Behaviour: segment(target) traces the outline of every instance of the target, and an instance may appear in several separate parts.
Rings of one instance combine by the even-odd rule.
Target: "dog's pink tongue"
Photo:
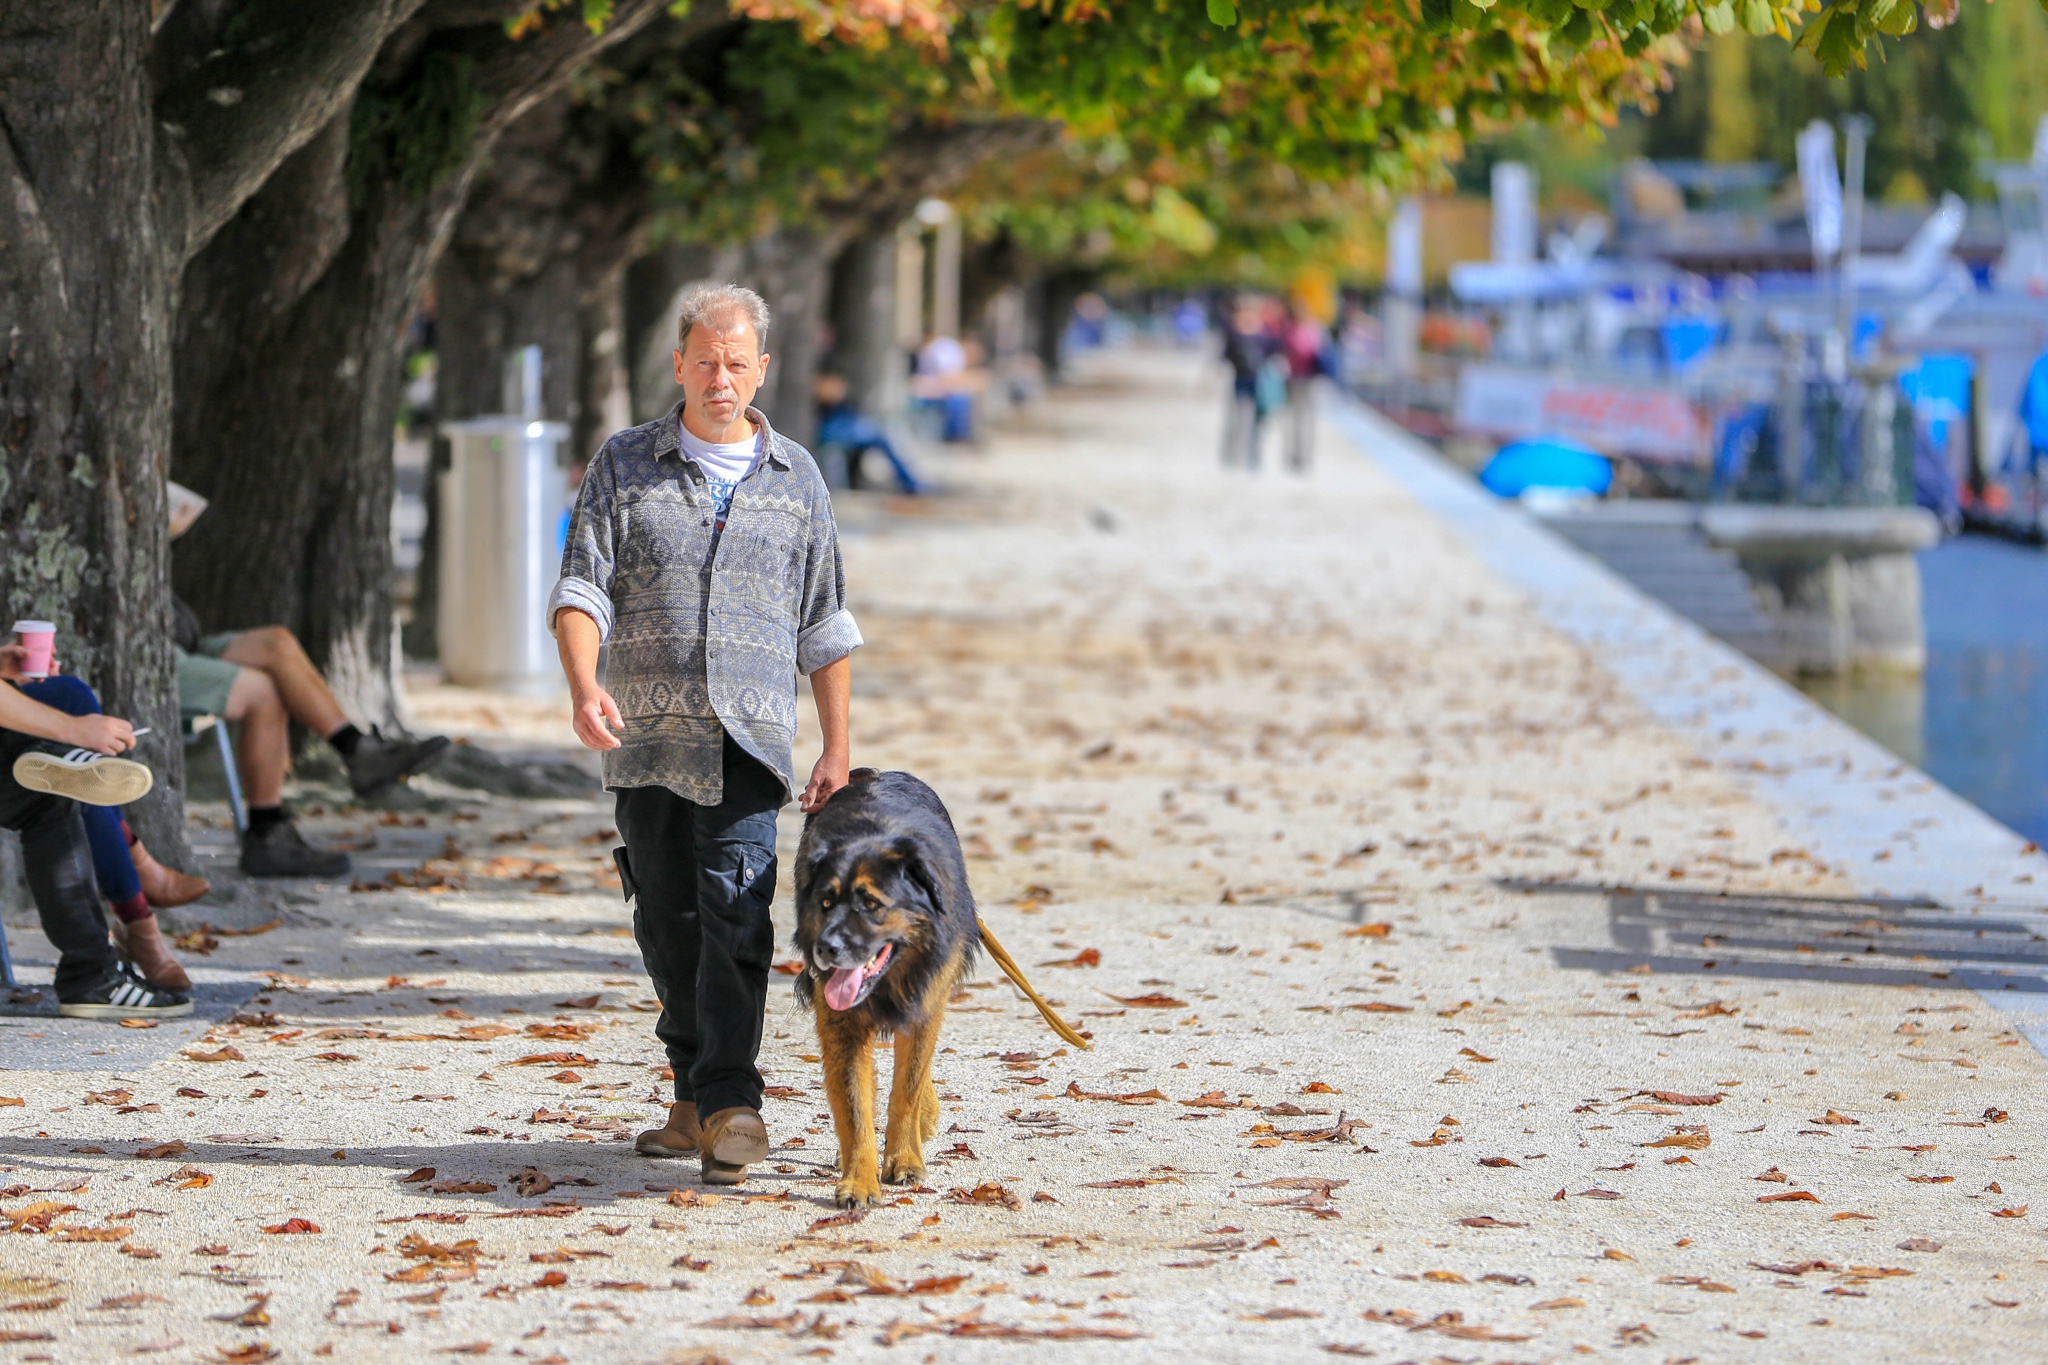
[[[865,977],[864,967],[837,968],[827,979],[824,985],[825,997],[830,1008],[841,1011],[851,1008],[856,1002]]]

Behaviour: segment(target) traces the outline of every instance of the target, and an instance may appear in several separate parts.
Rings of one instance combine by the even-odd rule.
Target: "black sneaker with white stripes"
[[[12,767],[14,779],[29,790],[53,794],[94,806],[120,806],[136,801],[150,790],[154,779],[149,767],[130,759],[106,755],[84,748],[63,749],[53,744],[35,747],[17,757]]]
[[[59,1000],[59,1014],[66,1017],[96,1019],[165,1018],[189,1015],[194,1008],[187,995],[151,985],[124,963],[94,988],[71,1000]]]

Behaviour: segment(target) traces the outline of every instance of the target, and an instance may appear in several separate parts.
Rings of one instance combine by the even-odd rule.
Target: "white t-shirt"
[[[714,501],[717,527],[723,529],[737,485],[754,469],[760,458],[761,433],[757,432],[742,441],[729,443],[713,443],[702,440],[679,421],[678,425],[680,446],[684,454],[695,462],[703,473]]]

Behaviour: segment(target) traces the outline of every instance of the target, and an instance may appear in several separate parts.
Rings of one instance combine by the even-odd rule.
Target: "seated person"
[[[291,631],[279,625],[203,636],[188,608],[177,603],[177,666],[180,709],[187,714],[209,714],[237,723],[236,758],[248,806],[248,829],[243,837],[241,868],[251,876],[345,876],[351,864],[345,853],[313,847],[297,830],[283,806],[282,788],[289,761],[289,724],[293,720],[326,739],[341,757],[356,795],[369,798],[437,762],[451,745],[445,736],[388,738],[375,729],[367,735],[349,721]]]
[[[153,858],[114,806],[83,805],[80,809],[92,855],[94,873],[101,893],[116,912],[112,927],[117,952],[153,985],[176,991],[190,991],[191,979],[168,951],[152,908],[174,908],[197,900],[208,892],[211,883],[164,866]],[[41,680],[19,682],[21,692],[36,701],[71,716],[99,715],[103,708],[90,686],[74,676],[53,674]],[[0,677],[18,678],[23,646],[0,644]]]
[[[941,438],[948,443],[965,443],[973,440],[973,378],[970,374],[971,358],[967,348],[956,338],[932,331],[916,353],[912,393],[919,406],[942,413]]]
[[[114,756],[134,748],[133,728],[126,720],[100,715],[71,716],[28,698],[0,671],[0,759],[0,826],[19,833],[28,884],[44,931],[59,955],[54,984],[61,1016],[117,1019],[183,1016],[193,1009],[188,995],[153,985],[118,958],[95,892],[90,849],[79,805],[122,805],[145,795],[154,779],[145,765]],[[11,656],[0,667],[18,675],[18,660]]]
[[[367,735],[350,723],[293,633],[283,625],[206,635],[192,610],[174,597],[174,637],[181,713],[211,715],[237,724],[236,761],[248,806],[248,828],[243,837],[241,868],[247,875],[339,877],[349,872],[350,861],[345,853],[313,847],[299,834],[282,805],[282,786],[289,764],[290,722],[294,721],[326,739],[342,757],[354,794],[367,799],[437,762],[451,745],[445,736],[388,738],[375,729]],[[209,504],[206,499],[174,482],[168,482],[169,534],[174,540],[188,530]]]
[[[847,453],[847,476],[851,487],[863,487],[862,458],[869,450],[879,453],[888,461],[903,493],[915,495],[922,491],[917,479],[882,427],[861,412],[851,399],[849,385],[843,376],[829,372],[819,374],[814,386],[814,395],[819,409],[818,442],[840,445]]]

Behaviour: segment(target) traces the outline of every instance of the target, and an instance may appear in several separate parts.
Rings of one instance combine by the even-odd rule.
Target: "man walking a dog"
[[[844,601],[844,576],[828,491],[809,452],[776,433],[751,403],[768,365],[768,308],[751,290],[725,285],[693,291],[682,305],[675,362],[684,399],[662,419],[614,434],[590,463],[575,508],[549,615],[571,691],[576,734],[587,747],[602,752],[605,787],[617,793],[620,868],[639,946],[662,1007],[656,1028],[674,1069],[675,1099],[666,1126],[639,1135],[635,1150],[650,1156],[700,1155],[704,1183],[732,1185],[769,1152],[758,1060],[774,939],[770,913],[776,882],[776,814],[792,796],[813,812],[849,780],[849,655],[863,641]],[[798,673],[809,675],[823,738],[823,752],[799,796],[792,773]],[[608,643],[607,679],[597,679],[598,650]]]

